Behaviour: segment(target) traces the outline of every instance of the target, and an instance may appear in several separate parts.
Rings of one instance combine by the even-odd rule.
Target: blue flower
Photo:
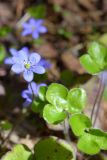
[[[39,63],[41,65],[45,68],[49,68],[47,69],[51,68],[51,63],[45,59],[43,58],[42,57]]]
[[[24,23],[22,27],[23,27],[22,36],[33,35],[31,36],[35,39],[38,39],[39,38],[39,34],[42,33],[46,33],[47,32],[47,28],[41,24],[43,24],[43,19],[39,19],[37,20],[33,18],[32,18],[30,19],[29,20],[29,21]]]
[[[7,57],[6,59],[5,57],[4,63],[8,65],[11,65],[15,63],[14,60],[14,58],[13,57],[16,56],[18,55],[18,50],[17,50],[14,48],[10,48],[9,50],[12,56],[12,57]],[[24,48],[20,49],[28,53],[28,48],[26,47],[22,47]]]
[[[33,97],[33,95],[37,97],[38,95],[39,90],[41,86],[45,86],[47,85],[43,83],[39,84],[35,83],[36,82],[31,82],[28,86],[28,88],[22,92],[21,96],[25,99],[26,99],[24,103],[23,102],[23,106],[28,106],[32,103]]]
[[[24,79],[28,82],[31,82],[33,79],[34,75],[33,73],[41,74],[45,73],[45,68],[39,64],[41,57],[38,53],[33,53],[29,54],[29,53],[23,50],[19,50],[17,55],[12,57],[13,63],[11,70],[16,73],[18,74],[23,73],[23,75]]]

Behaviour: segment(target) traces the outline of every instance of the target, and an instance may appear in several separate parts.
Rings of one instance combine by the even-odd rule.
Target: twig
[[[28,13],[27,13],[17,22],[16,27],[16,28],[20,28],[24,22],[25,22],[30,18],[30,14]]]

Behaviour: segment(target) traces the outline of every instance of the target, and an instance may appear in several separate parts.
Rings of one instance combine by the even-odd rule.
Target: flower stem
[[[91,119],[93,123],[93,125],[94,127],[98,116],[101,104],[101,101],[102,99],[105,86],[104,76],[103,72],[101,75],[101,79],[99,87],[95,100],[92,111],[91,115]],[[95,118],[94,116],[94,112],[95,110],[97,104],[96,114],[95,112]]]
[[[97,119],[97,118],[99,114],[101,103],[101,101],[102,99],[105,86],[105,84],[102,84],[101,92],[100,96],[98,100],[98,104],[95,116],[93,123],[93,126],[95,126]]]
[[[66,118],[64,121],[64,128],[63,132],[66,140],[69,144],[71,140],[71,138],[70,140],[69,129],[68,119]]]
[[[93,106],[91,114],[91,119],[93,122],[93,117],[95,109],[99,95],[100,95],[100,92],[102,85],[101,81],[99,85],[99,86],[95,100]]]

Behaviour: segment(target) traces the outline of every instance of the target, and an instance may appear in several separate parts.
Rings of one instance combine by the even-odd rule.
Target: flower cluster
[[[46,86],[46,84],[45,83],[37,84],[34,82],[30,82],[32,83],[28,84],[28,88],[22,92],[21,96],[22,94],[22,96],[25,100],[25,103],[24,101],[23,106],[28,106],[32,103],[33,97],[33,95],[37,97],[38,95],[39,90],[41,86]]]
[[[31,82],[33,80],[34,74],[34,73],[41,74],[45,73],[45,68],[42,64],[41,61],[41,57],[38,53],[32,52],[34,53],[29,53],[28,48],[25,47],[21,49],[22,50],[17,51],[13,49],[11,49],[11,51],[12,57],[6,58],[5,61],[6,64],[11,64],[12,66],[11,70],[17,74],[18,74],[22,73],[24,78],[27,82]]]
[[[34,77],[34,73],[39,74],[44,74],[46,69],[51,67],[51,63],[43,58],[37,53],[33,52],[30,53],[29,49],[26,47],[21,48],[23,49],[17,50],[14,48],[12,48],[9,50],[11,54],[11,57],[7,57],[4,62],[5,64],[13,66],[11,68],[11,69],[14,73],[18,74],[22,74],[24,79],[28,82],[29,82],[28,87],[27,89],[22,92],[22,96],[25,100],[24,104],[22,105],[27,106],[32,102],[33,99],[33,96],[38,96],[38,93],[41,86],[46,86],[46,84],[42,83],[41,84],[37,84],[34,82],[32,82],[32,81]],[[22,27],[23,31],[22,32],[22,36],[33,35],[31,36],[35,39],[39,38],[39,36],[41,33],[45,33],[47,32],[47,28],[44,26],[43,25],[43,19],[38,19],[30,18],[28,21],[28,22],[23,23]]]
[[[38,39],[39,38],[39,34],[42,33],[46,33],[47,32],[47,28],[44,26],[43,25],[43,21],[44,23],[43,19],[39,19],[35,20],[36,19],[33,18],[29,19],[29,21],[24,23],[23,24],[22,29],[23,27],[22,36],[33,35],[31,36],[35,39]]]

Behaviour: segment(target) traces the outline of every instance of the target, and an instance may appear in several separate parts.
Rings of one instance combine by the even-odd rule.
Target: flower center
[[[33,31],[37,28],[35,26],[32,26],[32,31]]]
[[[25,68],[28,69],[29,69],[31,65],[29,64],[31,63],[25,63]]]

